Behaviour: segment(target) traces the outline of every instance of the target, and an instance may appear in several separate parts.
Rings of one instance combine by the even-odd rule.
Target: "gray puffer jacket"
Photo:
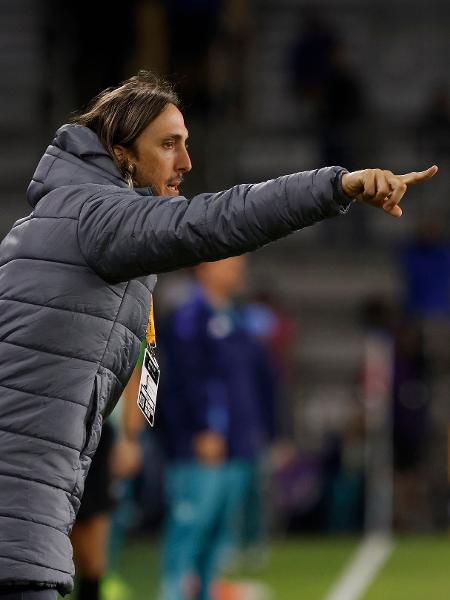
[[[35,582],[58,589],[62,595],[72,590],[74,572],[69,534],[82,496],[84,481],[100,435],[103,418],[113,409],[132,371],[146,327],[156,273],[246,252],[315,222],[344,212],[351,201],[340,190],[341,167],[333,167],[281,177],[265,183],[242,185],[214,194],[201,194],[188,201],[185,197],[153,197],[148,189],[130,190],[94,133],[83,126],[67,125],[61,127],[40,162],[27,193],[34,212],[16,223],[0,245],[0,586]]]

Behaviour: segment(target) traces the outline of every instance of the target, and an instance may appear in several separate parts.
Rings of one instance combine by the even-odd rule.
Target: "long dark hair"
[[[113,148],[117,145],[132,149],[137,138],[152,120],[158,117],[168,104],[173,104],[179,108],[180,101],[171,84],[150,71],[140,70],[137,75],[131,77],[123,82],[119,86],[106,89],[92,99],[85,110],[75,116],[70,122],[88,127],[97,134],[102,144],[117,164]],[[123,173],[125,165],[118,165]]]

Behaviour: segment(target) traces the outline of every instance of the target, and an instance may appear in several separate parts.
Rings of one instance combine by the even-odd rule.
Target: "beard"
[[[175,197],[180,194],[179,187],[183,180],[183,176],[181,175],[166,181],[158,181],[156,177],[152,178],[152,173],[142,173],[138,171],[134,173],[133,180],[134,187],[141,188],[149,188],[154,196],[168,196]],[[176,187],[169,187],[174,185]]]

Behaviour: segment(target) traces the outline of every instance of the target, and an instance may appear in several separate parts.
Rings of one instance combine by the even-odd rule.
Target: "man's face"
[[[151,187],[155,195],[168,196],[179,196],[179,188],[185,173],[189,172],[192,167],[186,144],[188,132],[185,126],[183,116],[179,109],[172,104],[168,104],[161,114],[148,125],[136,140],[133,152],[127,151],[130,161],[135,167],[133,178],[138,187]]]
[[[224,298],[230,298],[243,289],[246,278],[246,274],[247,260],[245,255],[240,255],[213,262],[202,263],[196,267],[197,278],[209,289],[212,289],[219,293]]]

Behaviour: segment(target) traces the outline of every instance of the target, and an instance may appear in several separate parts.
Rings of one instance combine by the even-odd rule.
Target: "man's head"
[[[97,134],[101,142],[116,163],[125,179],[131,184],[141,187],[151,187],[157,195],[178,195],[183,175],[192,168],[186,145],[188,134],[179,105],[179,99],[170,84],[147,71],[140,71],[138,75],[132,77],[116,88],[110,88],[100,93],[91,103],[86,111],[75,118],[74,122],[89,127]]]
[[[235,295],[242,290],[246,277],[246,272],[247,260],[245,255],[240,255],[217,261],[202,263],[195,267],[195,274],[197,279],[205,289],[210,297],[218,302],[230,300]]]

